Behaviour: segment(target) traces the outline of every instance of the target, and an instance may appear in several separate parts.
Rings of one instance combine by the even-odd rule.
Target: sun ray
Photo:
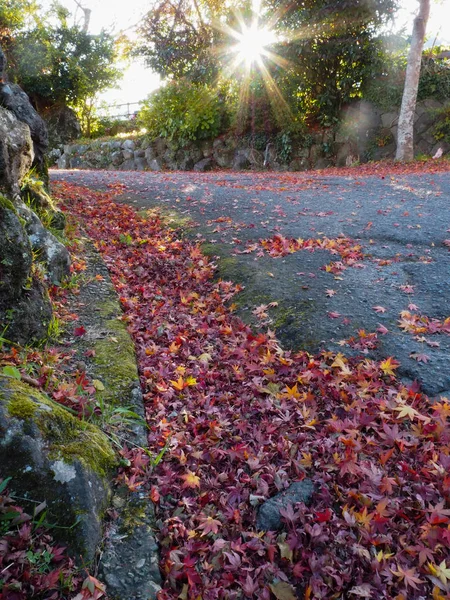
[[[290,108],[273,77],[272,77],[265,64],[262,62],[258,65],[261,71],[263,81],[267,91],[268,97],[276,117],[279,122],[285,122],[288,120],[294,121],[294,117]]]

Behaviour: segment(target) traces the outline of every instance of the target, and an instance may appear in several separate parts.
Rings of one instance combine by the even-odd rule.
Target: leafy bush
[[[424,56],[422,62],[418,93],[418,100],[432,97],[442,101],[447,101],[450,97],[450,65],[448,60],[437,59],[432,56]]]
[[[384,61],[384,65],[380,73],[367,87],[363,95],[364,99],[372,102],[383,110],[390,110],[394,107],[399,107],[401,103],[403,91],[406,68],[406,55],[392,55],[386,54]]]
[[[436,124],[433,129],[433,135],[437,141],[442,141],[450,143],[450,102],[441,109],[435,111],[435,114],[438,119]]]
[[[91,132],[91,139],[95,139],[107,136],[115,136],[119,134],[135,132],[139,127],[135,118],[131,117],[127,119],[125,118],[98,117],[95,118]]]
[[[190,141],[213,138],[218,135],[227,124],[228,116],[228,110],[225,103],[225,99],[220,90],[204,84],[195,84],[186,80],[171,82],[151,95],[138,115],[138,122],[141,126],[145,127],[152,138],[161,137],[168,139],[182,145]]]
[[[400,106],[402,98],[406,67],[406,55],[386,55],[384,67],[380,75],[369,85],[364,94],[364,99],[371,101],[382,109],[387,110]],[[450,67],[448,62],[431,56],[423,56],[417,99],[419,101],[429,98],[434,98],[441,101],[447,100],[450,96]]]

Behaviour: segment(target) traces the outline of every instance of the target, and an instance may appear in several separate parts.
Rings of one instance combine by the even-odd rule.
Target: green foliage
[[[438,118],[438,120],[433,130],[433,135],[437,141],[442,141],[450,143],[450,102],[446,102],[448,103],[441,109],[434,112]]]
[[[392,55],[386,54],[383,59],[383,66],[378,75],[367,86],[364,93],[364,99],[372,102],[383,110],[392,110],[393,107],[399,107],[401,103],[405,76],[406,64],[406,55]]]
[[[382,109],[387,110],[400,106],[403,92],[407,57],[403,54],[385,54],[383,58],[383,67],[379,75],[369,84],[364,93],[364,98],[374,103]],[[439,59],[429,53],[424,55],[422,61],[417,100],[421,101],[428,98],[434,98],[440,101],[446,101],[450,96],[450,66],[448,61]]]
[[[269,0],[264,3],[260,21],[269,23],[279,31],[281,41],[270,48],[279,57],[276,62],[264,57],[264,79],[255,67],[248,79],[243,71],[233,73],[232,78],[241,83],[239,98],[240,108],[236,116],[236,129],[239,134],[259,132],[270,135],[298,123],[307,120],[330,126],[336,122],[342,105],[361,96],[366,85],[381,69],[382,45],[376,34],[395,12],[396,0],[372,0],[366,3],[359,0],[298,0],[287,3],[282,0]],[[243,25],[231,9],[238,9],[242,22],[249,24],[254,17],[250,9],[250,3],[244,0],[219,3],[208,0],[181,0],[174,2],[159,0],[146,17],[140,30],[141,42],[136,52],[144,57],[149,65],[163,76],[177,78],[188,77],[191,81],[209,83],[225,66],[226,61],[220,52],[236,42],[226,27],[239,31]]]
[[[112,36],[103,31],[98,35],[92,35],[69,23],[70,12],[59,5],[55,4],[50,11],[46,12],[31,0],[11,0],[7,7],[2,4],[0,8],[0,42],[6,51],[8,59],[8,75],[10,80],[19,84],[27,93],[38,110],[43,111],[55,105],[68,105],[83,111],[88,114],[92,111],[93,101],[97,93],[114,85],[120,76],[120,71],[114,65],[117,53],[116,44]]]
[[[287,61],[287,68],[273,67],[273,74],[284,96],[295,101],[295,109],[308,117],[309,121],[319,122],[323,127],[335,124],[343,105],[361,96],[365,87],[378,71],[380,66],[381,44],[377,36],[378,29],[390,19],[396,6],[395,0],[375,0],[369,3],[356,0],[341,0],[331,3],[327,0],[304,0],[291,2],[277,23],[280,32],[287,31],[295,34],[276,46],[275,51]],[[269,0],[270,11],[280,10],[283,4],[278,0]]]
[[[145,127],[152,138],[163,137],[181,145],[191,141],[213,138],[218,135],[226,122],[227,114],[225,103],[218,90],[205,84],[197,84],[184,80],[170,82],[151,95],[149,99],[139,113],[138,122]]]
[[[9,51],[15,37],[19,31],[23,30],[28,20],[36,16],[38,7],[37,3],[33,0],[9,0],[0,2],[0,45],[8,55]]]
[[[178,0],[173,3],[169,0],[158,0],[152,9],[144,18],[139,29],[140,41],[134,53],[143,57],[150,68],[164,77],[173,77],[178,79],[186,77],[195,82],[210,83],[215,80],[220,67],[217,54],[212,53],[211,49],[219,44],[223,34],[213,24],[224,12],[226,5],[218,0]]]
[[[287,163],[290,161],[292,153],[292,140],[291,135],[287,132],[282,132],[277,136],[276,141],[277,155],[282,163]]]
[[[418,101],[431,97],[444,102],[450,98],[450,61],[436,58],[432,55],[425,55],[422,60],[420,82],[419,80]],[[434,53],[438,52],[441,48],[436,48]]]
[[[135,132],[138,126],[136,119],[111,118],[106,116],[98,117],[95,114],[91,124],[91,132],[90,139],[96,139],[101,137],[116,136],[117,134],[130,133]],[[81,121],[83,131],[84,131],[83,124]]]
[[[114,66],[115,50],[113,37],[104,32],[95,36],[61,22],[56,28],[39,27],[18,37],[13,50],[15,69],[13,75],[16,80],[37,104],[45,107],[54,104],[65,104],[76,106],[94,96],[97,92],[112,86],[117,80],[119,73]]]

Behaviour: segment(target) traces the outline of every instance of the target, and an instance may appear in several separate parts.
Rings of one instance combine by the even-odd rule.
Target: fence
[[[99,110],[100,116],[107,116],[112,119],[130,119],[137,112],[144,101],[139,101],[137,102],[126,103],[120,104],[115,104],[106,106],[102,106]],[[109,110],[112,109],[119,111],[122,107],[126,107],[122,112],[118,112],[114,114]]]

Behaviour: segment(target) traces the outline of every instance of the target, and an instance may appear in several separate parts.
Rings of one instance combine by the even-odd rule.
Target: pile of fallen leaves
[[[282,350],[272,332],[255,334],[225,306],[237,290],[233,283],[213,280],[214,264],[200,252],[199,247],[182,240],[176,232],[162,228],[157,218],[140,217],[129,207],[112,202],[112,196],[62,184],[57,189],[70,211],[82,220],[109,267],[135,342],[145,395],[150,451],[159,458],[151,463],[143,451],[124,451],[131,464],[120,476],[133,489],[147,485],[162,523],[159,536],[162,551],[161,568],[166,580],[159,599],[201,600],[250,598],[288,600],[299,598],[450,599],[450,427],[450,402],[445,397],[431,401],[414,385],[404,386],[394,377],[398,364],[392,356],[383,361],[357,360],[327,352],[314,356]],[[313,480],[315,491],[312,505],[299,504],[283,511],[284,528],[276,532],[256,531],[257,506],[291,483],[305,478]]]
[[[20,505],[8,493],[7,487],[9,480],[0,481],[0,600],[27,600],[32,599],[58,600],[64,598],[73,598],[72,592],[81,585],[81,577],[77,575],[73,560],[67,556],[64,548],[55,544],[45,524],[45,503],[37,505],[32,515],[26,513]],[[80,591],[79,600],[85,597]]]

